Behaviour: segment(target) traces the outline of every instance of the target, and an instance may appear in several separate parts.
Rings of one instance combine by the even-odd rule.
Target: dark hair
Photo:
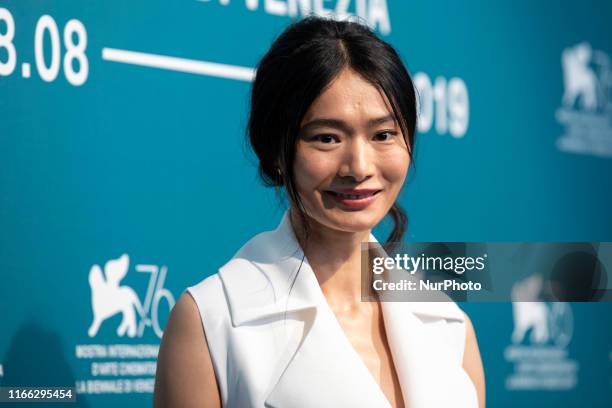
[[[265,185],[273,187],[285,187],[287,194],[298,209],[306,237],[308,233],[308,223],[305,210],[297,192],[293,171],[296,145],[302,119],[313,102],[333,79],[345,68],[350,68],[385,94],[389,101],[404,137],[411,157],[415,140],[415,132],[417,116],[415,90],[410,76],[394,48],[380,38],[368,27],[361,23],[310,16],[288,26],[274,42],[259,64],[252,88],[250,114],[248,124],[249,141],[259,160],[259,174]],[[406,229],[407,219],[405,211],[395,202],[388,214],[393,218],[394,227],[386,242],[400,242]]]

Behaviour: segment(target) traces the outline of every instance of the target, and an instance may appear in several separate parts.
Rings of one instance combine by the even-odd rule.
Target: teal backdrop
[[[608,1],[432,1],[392,0],[322,1],[262,0],[96,1],[0,1],[0,386],[76,386],[78,407],[151,406],[157,347],[170,309],[185,289],[217,271],[254,233],[275,228],[285,208],[273,190],[264,188],[257,178],[256,161],[244,140],[252,71],[273,40],[289,22],[307,12],[346,14],[360,16],[399,51],[419,89],[421,114],[415,165],[399,200],[411,218],[406,239],[414,241],[612,241],[612,3]],[[476,328],[486,373],[488,406],[609,407],[612,403],[612,306],[608,303],[547,305],[551,335],[543,342],[511,337],[520,316],[510,302],[491,304],[463,304]],[[390,230],[386,221],[373,232],[382,240]],[[566,336],[555,337],[554,332],[561,325]]]

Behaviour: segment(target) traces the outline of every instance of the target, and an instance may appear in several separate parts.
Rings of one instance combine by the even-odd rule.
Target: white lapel
[[[465,371],[455,360],[447,345],[429,331],[423,318],[434,319],[443,318],[460,320],[464,318],[455,313],[451,307],[434,307],[429,310],[415,302],[381,302],[387,335],[395,366],[401,385],[406,406],[411,408],[444,407],[476,408],[478,405],[475,387]]]
[[[340,406],[363,407],[390,407],[388,400],[346,337],[323,295],[315,275],[296,240],[286,211],[280,224],[276,230],[259,234],[246,244],[219,272],[227,295],[232,322],[235,327],[247,325],[263,325],[281,320],[285,322],[286,347],[278,351],[279,357],[265,397],[265,406],[276,408],[295,407],[336,407]],[[461,406],[458,391],[453,388],[461,374],[446,362],[440,350],[433,350],[420,316],[452,318],[462,320],[463,316],[455,304],[419,302],[382,302],[382,308],[387,336],[405,401],[409,408],[448,406]],[[446,400],[445,393],[456,398]]]
[[[475,387],[467,375],[444,339],[439,337],[439,332],[428,330],[427,325],[443,319],[463,323],[464,315],[456,304],[443,292],[435,292],[428,295],[428,301],[408,301],[405,293],[394,293],[386,292],[382,297],[381,305],[387,337],[406,406],[412,408],[444,407],[467,408],[477,408],[478,404]],[[404,270],[397,269],[384,272],[387,281],[399,281],[398,277],[391,279],[388,274],[399,274],[401,278],[406,278],[417,281],[423,277],[422,272],[408,276]],[[376,256],[388,257],[388,255],[373,235],[370,235],[370,248]]]

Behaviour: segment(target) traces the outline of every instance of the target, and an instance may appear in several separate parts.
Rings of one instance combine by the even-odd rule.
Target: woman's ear
[[[283,173],[283,167],[281,163],[280,159],[277,159],[274,164],[274,169],[277,174],[282,177]]]

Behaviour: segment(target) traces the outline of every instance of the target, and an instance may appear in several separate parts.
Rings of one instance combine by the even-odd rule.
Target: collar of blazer
[[[234,256],[230,261],[220,268],[219,273],[226,290],[233,325],[238,326],[259,320],[317,307],[320,303],[322,293],[312,269],[295,237],[289,218],[289,214],[286,210],[277,229],[258,234],[246,243]],[[453,302],[437,302],[403,302],[403,309],[420,316],[424,316],[463,320],[463,314]],[[370,241],[377,243],[376,238],[370,233]],[[290,286],[295,276],[295,282]]]
[[[275,230],[258,234],[244,245],[229,262],[218,270],[227,296],[233,327],[258,325],[283,320],[290,322],[288,327],[295,327],[295,341],[279,352],[277,378],[273,379],[267,394],[265,406],[277,407],[298,399],[303,402],[295,406],[350,406],[355,407],[390,406],[389,402],[342,330],[322,293],[315,275],[295,237],[289,218],[289,214],[286,210],[279,225]],[[413,408],[439,406],[472,407],[476,392],[469,389],[469,379],[457,361],[448,361],[454,357],[444,353],[443,344],[424,329],[424,322],[439,319],[463,321],[463,314],[454,302],[381,302],[386,333],[405,403]],[[336,375],[340,377],[343,391],[332,381]],[[311,392],[302,394],[305,381]],[[468,398],[460,396],[467,388],[470,394]],[[371,234],[370,241],[379,242]],[[432,344],[443,345],[437,349]]]

